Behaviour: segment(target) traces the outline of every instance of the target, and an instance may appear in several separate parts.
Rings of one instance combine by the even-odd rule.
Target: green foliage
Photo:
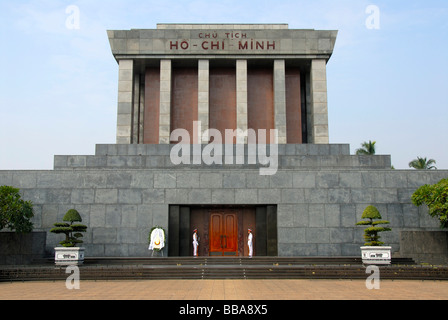
[[[82,219],[78,211],[74,209],[69,209],[63,218],[63,221],[74,222],[82,222]]]
[[[74,209],[70,209],[63,218],[64,223],[54,223],[54,227],[49,231],[56,234],[65,234],[66,238],[59,243],[65,247],[74,247],[78,244],[84,243],[79,238],[83,237],[82,232],[86,232],[87,226],[80,224],[74,224],[74,222],[82,222],[81,216],[80,216],[79,212]]]
[[[0,186],[0,230],[8,228],[12,231],[14,230],[18,233],[30,233],[33,229],[33,224],[31,221],[34,215],[33,205],[31,201],[24,201],[19,194],[20,189],[8,186]]]
[[[439,219],[440,225],[442,229],[448,228],[448,179],[446,178],[441,180],[437,184],[431,185],[424,185],[417,189],[413,194],[411,198],[412,203],[416,206],[420,206],[424,204],[428,207],[430,216],[434,217]]]
[[[373,206],[369,206],[363,211],[362,218],[363,219],[381,219],[381,215],[377,208]]]
[[[375,147],[376,141],[370,141],[368,142],[364,142],[361,144],[361,148],[357,149],[356,151],[356,155],[374,155],[376,152]]]
[[[364,231],[365,246],[380,246],[385,243],[378,240],[380,239],[379,233],[386,231],[391,231],[391,228],[377,226],[383,224],[388,224],[391,222],[384,220],[380,220],[378,219],[382,219],[381,215],[377,208],[373,206],[368,206],[363,212],[362,219],[368,219],[359,222],[355,225],[360,225],[369,226]],[[379,221],[373,221],[377,220]]]
[[[409,167],[412,168],[419,170],[423,170],[438,169],[432,164],[435,164],[437,162],[433,159],[431,159],[427,160],[427,158],[423,158],[417,157],[418,158],[413,160],[409,163]]]

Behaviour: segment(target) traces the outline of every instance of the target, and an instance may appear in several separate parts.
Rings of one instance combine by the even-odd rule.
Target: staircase
[[[153,258],[86,258],[83,265],[79,267],[81,280],[149,280],[172,279],[364,279],[368,276],[360,258],[348,257],[256,257],[252,258],[204,257],[157,257]],[[41,259],[28,266],[0,266],[0,281],[66,280],[69,275],[66,271],[66,267],[55,266],[53,259]],[[390,266],[380,266],[381,279],[391,279],[448,280],[448,266],[428,266],[416,265],[412,259],[400,258],[394,258]]]

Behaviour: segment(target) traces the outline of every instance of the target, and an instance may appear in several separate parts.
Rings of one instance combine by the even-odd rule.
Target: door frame
[[[209,211],[219,209],[225,210],[230,209],[241,210],[242,214],[239,215],[238,220],[239,231],[238,232],[238,256],[248,256],[247,239],[247,228],[254,228],[254,256],[278,256],[277,219],[277,205],[268,204],[262,205],[181,205],[169,205],[168,222],[168,235],[167,239],[168,249],[168,256],[172,257],[189,256],[193,256],[192,236],[194,228],[198,228],[199,232],[200,241],[198,250],[199,256],[209,256]],[[251,221],[247,222],[247,215],[255,214],[255,224]]]

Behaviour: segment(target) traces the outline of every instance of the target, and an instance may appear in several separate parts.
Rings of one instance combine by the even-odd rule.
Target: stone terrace
[[[358,256],[362,237],[363,229],[355,226],[366,206],[371,204],[377,206],[384,218],[391,221],[392,232],[385,233],[383,239],[392,246],[396,256],[400,253],[400,232],[409,230],[438,231],[438,220],[430,218],[425,208],[417,208],[411,204],[410,198],[415,189],[424,184],[432,184],[448,176],[448,171],[390,170],[390,156],[350,156],[348,145],[279,145],[279,171],[273,176],[261,176],[258,169],[261,165],[184,165],[174,166],[169,160],[170,145],[97,145],[96,156],[55,156],[55,171],[0,171],[0,185],[12,185],[21,189],[25,199],[33,201],[36,213],[35,222],[36,231],[47,231],[71,208],[77,208],[89,228],[85,238],[85,246],[90,257],[149,257],[147,246],[148,231],[155,225],[168,226],[169,205],[277,205],[278,247],[278,256]],[[47,250],[50,254],[60,239],[55,234],[47,233]]]

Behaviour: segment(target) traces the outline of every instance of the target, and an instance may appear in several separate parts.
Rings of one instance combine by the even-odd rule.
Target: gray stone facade
[[[314,58],[318,56],[327,57],[331,55],[336,41],[337,31],[329,30],[297,29],[289,29],[287,24],[265,24],[261,25],[251,24],[221,24],[217,25],[205,24],[158,24],[156,29],[108,30],[108,36],[113,54],[119,59],[124,59],[132,55],[143,55],[148,57],[154,55],[197,55],[202,56],[208,54],[212,59],[216,55],[225,56],[239,54],[246,54],[252,56],[261,52],[265,55],[302,55]]]
[[[363,238],[363,228],[355,225],[368,205],[376,205],[385,220],[390,220],[392,232],[384,233],[383,240],[399,255],[402,231],[439,231],[438,221],[429,217],[427,209],[412,206],[411,195],[420,185],[437,183],[440,179],[448,177],[448,171],[392,170],[390,155],[365,156],[351,155],[347,144],[329,144],[326,64],[331,55],[336,39],[337,31],[289,30],[287,25],[176,25],[162,24],[155,30],[146,29],[118,31],[108,31],[112,52],[118,64],[117,144],[98,144],[94,155],[57,155],[54,159],[54,170],[38,171],[0,171],[0,184],[20,188],[23,198],[33,202],[35,210],[34,230],[47,232],[46,247],[49,255],[62,237],[49,232],[55,222],[60,222],[68,209],[77,208],[88,228],[84,240],[87,257],[146,257],[152,255],[148,248],[148,236],[152,227],[161,226],[167,231],[168,241],[164,253],[169,254],[169,239],[179,239],[177,253],[191,244],[187,219],[198,219],[199,215],[188,212],[191,208],[243,208],[247,211],[236,218],[243,222],[237,226],[241,230],[250,218],[259,229],[266,254],[282,256],[359,256]],[[279,144],[268,146],[269,163],[264,162],[262,150],[252,149],[252,144],[230,145],[222,149],[222,162],[209,164],[203,160],[209,145],[187,145],[191,155],[188,163],[175,164],[172,150],[181,146],[170,144],[172,101],[172,70],[175,63],[188,62],[197,67],[198,79],[197,120],[202,122],[202,129],[209,129],[209,66],[220,59],[235,62],[236,127],[244,131],[248,129],[248,63],[258,59],[272,62],[273,88],[273,116]],[[286,119],[286,65],[299,66],[303,72],[304,92],[299,112],[306,113],[305,144],[287,144]],[[159,120],[153,127],[158,133],[158,144],[143,144],[142,138],[145,91],[144,74],[148,66],[160,67],[157,112]],[[175,234],[170,225],[182,230]]]
[[[338,32],[333,30],[289,29],[287,24],[158,24],[155,29],[107,30],[112,53],[119,64],[119,77],[117,127],[116,143],[123,144],[142,143],[141,138],[143,127],[141,120],[142,109],[141,102],[144,98],[144,80],[145,67],[156,66],[160,68],[159,137],[159,144],[169,144],[170,129],[171,86],[173,64],[179,62],[197,65],[200,78],[198,82],[198,120],[202,122],[202,131],[208,130],[208,93],[209,89],[208,82],[209,62],[226,60],[235,62],[237,78],[237,129],[248,130],[247,93],[247,81],[248,61],[272,61],[275,91],[275,127],[278,131],[278,143],[282,144],[286,143],[285,66],[300,66],[306,76],[307,132],[307,143],[318,144],[329,144],[326,65],[333,52]]]
[[[45,255],[46,249],[46,232],[33,232],[25,234],[19,234],[15,232],[0,232],[0,265],[22,265],[31,263],[35,259],[40,259]]]
[[[0,171],[0,185],[12,185],[21,189],[24,199],[34,202],[36,216],[34,220],[36,231],[47,231],[47,251],[51,252],[53,247],[61,240],[59,236],[48,232],[54,222],[60,221],[68,209],[75,208],[80,212],[88,229],[84,241],[88,256],[141,257],[149,256],[148,245],[148,232],[155,225],[163,226],[169,234],[169,205],[273,205],[277,207],[278,256],[346,256],[359,255],[359,247],[362,243],[363,228],[355,225],[367,205],[375,205],[380,211],[384,218],[391,221],[392,232],[384,233],[383,238],[391,246],[396,254],[400,249],[400,231],[438,231],[438,221],[429,217],[426,209],[413,206],[410,200],[411,195],[420,185],[435,183],[448,176],[448,171],[390,170],[390,156],[361,156],[349,155],[349,145],[279,145],[279,164],[277,173],[269,176],[260,175],[259,164],[197,165],[173,165],[170,160],[171,145],[97,145],[96,155],[84,156],[55,156],[55,169],[48,171]]]

